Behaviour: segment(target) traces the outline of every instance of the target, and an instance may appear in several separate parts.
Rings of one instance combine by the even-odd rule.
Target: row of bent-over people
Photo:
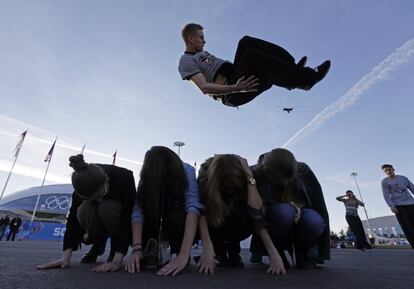
[[[297,161],[290,151],[279,148],[263,154],[259,158],[257,164],[250,166],[244,157],[232,154],[215,155],[202,163],[197,179],[195,168],[181,160],[176,153],[167,147],[155,146],[146,152],[137,188],[132,171],[112,165],[86,163],[82,154],[70,157],[70,165],[73,169],[72,182],[74,189],[71,208],[68,214],[63,244],[63,255],[61,259],[38,266],[37,269],[64,268],[71,267],[72,252],[79,249],[82,243],[93,246],[81,259],[81,263],[95,263],[99,255],[104,254],[106,242],[110,237],[111,249],[106,262],[92,268],[97,272],[111,272],[123,269],[131,273],[152,269],[162,276],[177,274],[190,264],[192,247],[201,239],[202,247],[201,255],[193,257],[199,272],[205,274],[213,274],[216,267],[243,267],[240,242],[250,237],[251,263],[262,263],[263,256],[268,256],[269,262],[264,272],[284,275],[290,266],[309,269],[330,259],[329,232],[329,219],[321,187],[316,177],[307,164]]]

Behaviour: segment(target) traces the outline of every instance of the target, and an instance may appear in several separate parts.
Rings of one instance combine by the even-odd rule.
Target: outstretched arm
[[[210,274],[214,274],[214,250],[212,242],[209,233],[207,221],[205,216],[200,216],[199,223],[199,229],[202,242],[203,246],[203,250],[199,261],[197,265],[199,272],[206,275]]]
[[[142,237],[143,227],[142,223],[133,223],[131,224],[132,228],[132,240],[133,238],[132,250],[131,255],[127,257],[124,263],[124,269],[130,273],[140,272],[140,259],[143,258],[143,254]]]
[[[181,247],[179,252],[176,258],[175,258],[157,272],[158,275],[166,276],[169,275],[175,276],[177,274],[183,269],[189,260],[190,254],[196,231],[199,217],[197,213],[188,212],[186,216],[184,235]]]
[[[236,93],[252,92],[257,91],[257,87],[259,84],[258,79],[254,76],[250,76],[247,80],[244,76],[239,79],[236,84],[231,84],[231,85],[212,83],[207,82],[203,74],[202,73],[198,73],[191,77],[191,79],[196,86],[200,89],[203,94],[214,95],[222,95]]]

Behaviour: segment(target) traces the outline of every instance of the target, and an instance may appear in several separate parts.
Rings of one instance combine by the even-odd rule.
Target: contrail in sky
[[[348,90],[346,94],[341,97],[336,101],[326,107],[319,113],[308,123],[293,135],[282,147],[286,147],[295,143],[297,143],[311,134],[319,128],[324,122],[333,117],[338,113],[345,110],[351,106],[360,98],[362,94],[387,76],[391,71],[396,69],[401,65],[408,62],[414,58],[414,38],[412,38],[390,55],[377,66],[375,67],[367,74]]]

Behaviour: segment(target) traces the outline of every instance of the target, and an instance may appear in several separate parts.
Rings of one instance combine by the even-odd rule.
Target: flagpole
[[[7,178],[6,182],[4,186],[0,197],[0,202],[3,196],[9,181],[10,177],[12,173],[12,171],[14,167],[17,160],[17,157],[15,157],[13,164]]]
[[[32,224],[36,213],[37,209],[41,194],[43,190],[44,185],[46,177],[50,164],[50,162],[48,162],[48,163],[44,177],[42,183],[39,193],[37,197],[36,203],[33,211],[31,219],[30,226],[30,228]]]
[[[11,168],[5,184],[3,188],[2,192],[0,196],[0,202],[3,197],[4,194],[10,178],[14,167],[20,152],[20,150],[23,144],[27,131],[27,130],[20,135],[21,138],[16,147],[14,157],[15,155],[14,161]]]
[[[48,171],[53,155],[54,149],[57,140],[57,136],[47,156],[46,157],[45,161],[49,162],[48,163],[45,173],[42,183],[39,193],[37,197],[36,203],[33,211],[30,223],[30,229],[32,226],[32,224],[34,220],[37,209],[41,194],[42,193],[45,181]]]

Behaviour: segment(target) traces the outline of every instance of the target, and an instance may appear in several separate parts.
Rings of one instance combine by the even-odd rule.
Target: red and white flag
[[[50,160],[51,161],[54,150],[54,149],[56,142],[56,138],[52,146],[49,151],[44,160],[44,162],[49,162],[50,164]]]
[[[117,153],[117,149],[113,155],[113,160],[112,165],[115,165]]]
[[[27,132],[27,130],[25,131],[19,136],[19,140],[13,152],[14,153],[14,157],[17,158],[18,156],[23,143]]]

